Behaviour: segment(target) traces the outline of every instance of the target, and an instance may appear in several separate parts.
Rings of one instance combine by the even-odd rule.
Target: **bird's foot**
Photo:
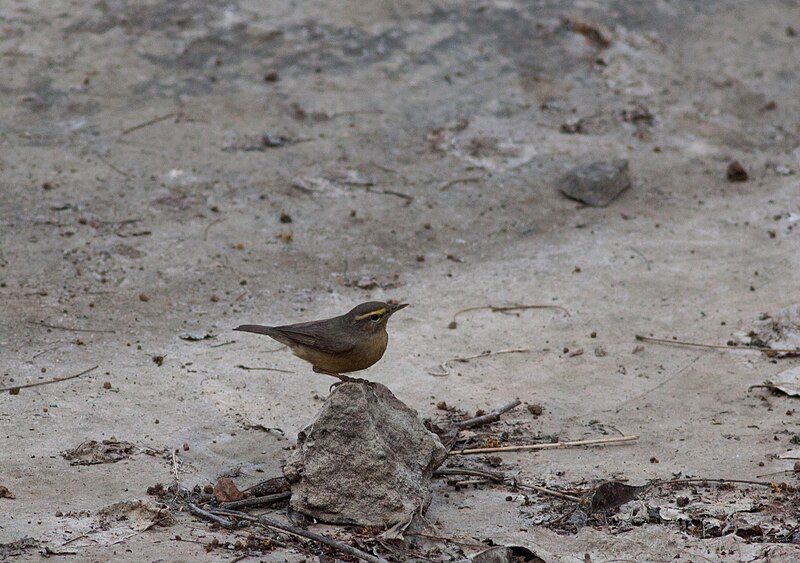
[[[372,387],[374,387],[375,383],[365,379],[361,378],[354,378],[336,373],[335,377],[339,378],[341,380],[330,385],[329,392],[332,392],[335,388],[344,383],[358,383]]]

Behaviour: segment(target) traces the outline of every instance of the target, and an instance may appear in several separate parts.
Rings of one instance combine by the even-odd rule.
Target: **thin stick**
[[[120,134],[125,135],[146,127],[153,125],[177,115],[177,112],[170,112],[170,113],[160,116],[122,130]]]
[[[769,354],[784,353],[798,355],[800,354],[800,349],[775,349],[767,347],[760,347],[743,345],[739,346],[706,344],[686,341],[648,337],[640,335],[635,335],[636,340],[639,341],[670,345],[694,347],[713,349],[724,349],[746,351],[756,351]]]
[[[125,177],[130,178],[131,174],[128,173],[115,166],[114,164],[106,160],[105,158],[98,154],[94,155],[102,162],[112,170]]]
[[[515,479],[508,479],[502,474],[488,471],[468,469],[446,468],[440,469],[434,472],[433,476],[462,475],[474,476],[486,478],[498,483],[503,483],[508,480],[512,487],[531,490],[535,491],[539,493],[575,502],[580,502],[581,498],[536,485],[517,482]]]
[[[546,443],[512,446],[493,447],[458,450],[450,452],[450,455],[465,455],[500,452],[523,451],[541,450],[552,449],[563,449],[575,447],[614,445],[639,440],[639,435],[632,435],[619,437],[565,442]]]
[[[452,179],[446,182],[440,187],[440,191],[444,191],[448,189],[454,185],[460,183],[466,183],[477,182],[481,180],[481,177],[475,176],[470,177],[461,177]]]
[[[468,428],[482,425],[494,422],[500,419],[501,415],[521,405],[521,401],[518,399],[515,400],[491,412],[491,413],[455,423],[455,426],[460,429]]]
[[[370,193],[376,193],[380,194],[393,196],[398,197],[405,200],[410,203],[414,200],[413,196],[400,192],[392,190],[386,189],[373,189],[368,185],[365,190]]]
[[[221,218],[216,218],[216,219],[212,221],[208,224],[205,227],[203,231],[203,241],[206,241],[209,233],[210,228],[219,223],[223,221],[223,219]]]
[[[359,558],[370,563],[388,563],[383,559],[369,554],[349,545],[320,534],[309,531],[290,524],[281,522],[265,516],[254,517],[242,512],[220,509],[214,511],[226,516],[233,517],[257,523],[269,528],[285,532],[309,539],[328,546],[339,551]]]
[[[571,495],[536,485],[519,483],[513,483],[518,488],[532,490],[541,494],[575,502],[580,502],[581,498]]]
[[[668,485],[709,482],[724,484],[728,483],[747,484],[765,487],[768,488],[773,488],[773,483],[769,482],[749,480],[730,479],[686,478],[688,479],[656,480],[649,485],[653,486]]]
[[[234,367],[245,370],[252,371],[272,371],[284,373],[294,373],[294,372],[277,368],[263,367],[251,367],[239,364]]]
[[[96,365],[95,366],[77,374],[59,378],[53,378],[49,380],[38,382],[2,388],[0,388],[0,392],[10,391],[11,392],[17,391],[21,389],[51,384],[69,380],[82,376],[98,368],[100,366]]]
[[[280,501],[289,499],[291,496],[291,491],[268,495],[244,499],[236,501],[227,502],[220,505],[221,508],[228,509],[236,509],[240,508],[262,506],[272,504]]]
[[[569,311],[563,307],[556,305],[545,305],[533,304],[527,305],[524,304],[520,305],[498,306],[491,305],[470,307],[458,311],[453,315],[451,325],[456,322],[458,316],[467,312],[482,310],[489,310],[492,312],[507,312],[519,310],[540,309],[554,309],[562,311],[567,317],[571,316]]]
[[[192,503],[188,503],[189,511],[200,517],[215,523],[225,528],[230,529],[234,528],[235,526],[233,522],[227,519],[202,509]]]
[[[66,331],[72,332],[91,333],[116,333],[116,331],[111,329],[82,329],[57,325],[50,324],[42,321],[28,321],[32,324],[36,324],[47,328]]]
[[[428,374],[435,376],[445,376],[450,375],[447,369],[447,365],[451,362],[457,361],[460,362],[468,362],[469,360],[488,357],[497,355],[513,353],[528,353],[532,351],[527,348],[516,348],[514,349],[507,349],[494,352],[490,351],[485,351],[479,354],[465,357],[460,357],[452,358],[441,363],[439,367],[442,371],[438,372],[429,371]]]
[[[764,477],[777,475],[789,473],[795,473],[797,472],[793,469],[787,469],[785,470],[777,471],[759,475],[755,476],[758,478],[762,478]]]
[[[172,473],[176,484],[179,488],[180,484],[179,470],[180,468],[181,462],[177,454],[177,450],[173,450],[171,456],[171,465]]]
[[[503,474],[482,470],[451,468],[437,469],[432,475],[436,477],[443,476],[452,476],[463,475],[488,478],[493,481],[501,483],[505,481],[505,477]]]

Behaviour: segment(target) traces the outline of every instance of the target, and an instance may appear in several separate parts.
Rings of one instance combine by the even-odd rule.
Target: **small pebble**
[[[743,165],[739,161],[735,160],[729,163],[726,174],[728,180],[732,182],[743,182],[747,181],[749,177],[747,172]]]

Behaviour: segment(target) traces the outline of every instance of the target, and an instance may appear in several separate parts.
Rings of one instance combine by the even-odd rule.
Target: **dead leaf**
[[[14,495],[7,487],[0,485],[0,498],[13,499],[17,498]]]
[[[214,338],[214,337],[211,333],[204,331],[196,331],[194,332],[184,332],[179,335],[179,338],[186,341],[202,341],[202,340]]]
[[[617,481],[610,481],[601,484],[595,490],[592,496],[590,507],[590,512],[603,511],[607,511],[622,505],[636,498],[639,492],[646,487],[628,485]]]
[[[106,530],[122,525],[136,532],[144,531],[155,525],[169,526],[175,523],[174,519],[166,505],[147,499],[138,499],[136,500],[124,501],[113,504],[101,509],[98,513],[97,523],[101,529]]]
[[[40,544],[38,540],[28,537],[22,538],[12,542],[0,544],[0,560],[3,561],[11,557],[19,556],[25,553],[26,551],[38,548]]]
[[[235,484],[230,478],[222,477],[217,482],[214,487],[213,493],[216,500],[220,503],[230,502],[243,499],[246,496],[240,491],[239,491]]]
[[[113,463],[128,458],[132,455],[139,452],[139,448],[129,442],[121,441],[112,438],[98,442],[94,440],[87,441],[72,449],[62,452],[61,456],[70,461],[70,465],[90,465],[108,463]]]
[[[770,389],[779,391],[789,396],[800,397],[800,366],[796,366],[780,373],[771,380],[766,381],[764,385],[770,388]]]

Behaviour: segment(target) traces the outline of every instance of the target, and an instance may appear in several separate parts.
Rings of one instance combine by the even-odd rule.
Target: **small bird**
[[[266,335],[290,348],[295,355],[312,364],[314,372],[333,376],[339,378],[341,382],[359,380],[342,374],[366,369],[380,360],[384,353],[388,343],[387,322],[394,313],[408,305],[373,301],[360,304],[344,315],[327,319],[281,326],[241,325],[234,330]]]

